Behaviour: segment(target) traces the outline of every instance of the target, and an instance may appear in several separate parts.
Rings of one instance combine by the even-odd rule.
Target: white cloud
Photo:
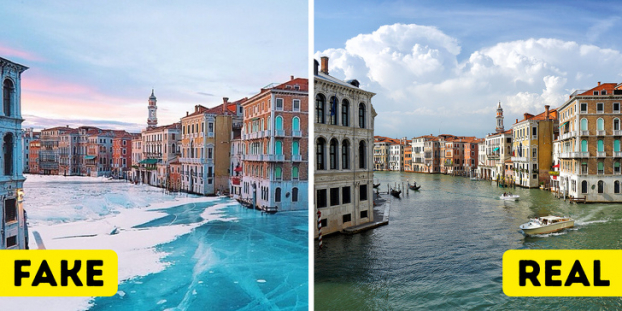
[[[314,57],[329,56],[329,68],[331,75],[345,79],[359,79],[362,88],[378,93],[373,101],[378,115],[376,119],[376,134],[394,137],[413,136],[428,132],[441,124],[441,132],[470,135],[482,135],[495,130],[494,112],[497,102],[501,101],[506,113],[506,129],[514,122],[508,122],[526,112],[538,113],[544,110],[543,105],[549,105],[554,108],[562,104],[569,94],[574,90],[594,87],[598,81],[607,82],[617,82],[622,68],[622,56],[619,51],[568,41],[546,38],[502,42],[475,51],[462,62],[457,62],[461,49],[456,38],[452,38],[436,28],[427,26],[395,24],[381,27],[370,34],[361,34],[347,41],[344,48],[316,52]],[[411,129],[407,130],[395,124],[409,124]]]

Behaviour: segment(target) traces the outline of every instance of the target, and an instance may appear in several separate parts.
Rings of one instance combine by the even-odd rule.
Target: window
[[[300,131],[300,119],[298,117],[294,117],[293,119],[292,117],[292,130],[295,131]]]
[[[326,227],[327,225],[327,219],[322,219],[320,222],[320,226],[322,227]]]
[[[351,203],[351,189],[348,185],[348,187],[343,187],[342,190],[342,202],[343,204],[347,204]]]
[[[597,103],[597,112],[599,113],[603,113],[604,111],[604,103]]]
[[[598,193],[602,194],[604,191],[604,182],[601,180],[599,180],[598,183]]]
[[[18,220],[18,214],[16,202],[16,199],[6,199],[4,208],[5,208],[4,218],[6,223],[12,222]]]
[[[10,116],[11,114],[11,107],[13,104],[14,86],[12,81],[8,79],[7,78],[4,82],[3,87],[3,102],[4,112],[5,116]]]
[[[348,100],[344,99],[342,102],[341,110],[342,126],[349,126],[349,104]]]
[[[613,103],[613,112],[619,112],[620,110],[620,103]]]
[[[359,146],[359,168],[363,169],[366,168],[366,148],[365,143],[364,141],[360,141]]]
[[[580,111],[583,113],[587,113],[587,103],[581,103],[580,106]]]
[[[333,206],[340,205],[339,198],[339,188],[331,188],[330,191],[330,206]]]
[[[281,98],[276,98],[276,104],[275,106],[276,110],[283,110],[283,99]]]
[[[275,170],[275,178],[276,180],[280,180],[282,177],[282,168],[280,167],[276,167]]]
[[[331,170],[339,169],[338,168],[337,160],[338,154],[337,156],[338,148],[338,144],[337,139],[333,138],[330,143],[329,152],[329,166]]]
[[[343,222],[343,223],[350,222],[351,220],[351,214],[346,214],[342,216]]]
[[[367,185],[360,185],[359,192],[359,201],[366,201],[367,199]]]
[[[300,111],[300,100],[298,99],[293,99],[293,111],[297,112]]]
[[[317,208],[323,208],[327,206],[327,190],[325,189],[318,189],[316,193],[316,197],[317,203],[316,201]]]
[[[324,138],[319,138],[316,142],[316,170],[326,170],[325,165],[324,152],[325,142]]]
[[[278,155],[282,155],[283,153],[282,142],[279,140],[278,139],[275,143],[275,154]]]
[[[275,119],[275,130],[280,131],[278,130],[283,130],[283,118],[281,116],[277,116]]]
[[[278,186],[275,190],[275,202],[281,202],[281,188],[279,187]]]
[[[11,236],[6,239],[6,247],[8,248],[13,247],[17,245],[17,236]]]
[[[614,164],[614,173],[616,174],[620,174],[620,163],[619,161],[615,161]]]
[[[604,120],[601,118],[600,117],[597,121],[597,130],[600,131],[604,131]]]
[[[607,91],[606,90],[602,90],[601,93],[601,95],[606,95],[607,93]]]
[[[11,133],[7,133],[4,137],[4,142],[3,146],[4,154],[4,175],[10,176],[13,175],[13,134]]]
[[[360,218],[367,218],[368,216],[368,212],[366,209],[365,211],[361,211],[360,214]]]
[[[365,128],[365,104],[361,103],[359,105],[359,127],[361,128]]]
[[[299,152],[299,142],[297,141],[293,141],[292,144],[292,155],[297,155],[301,154]]]
[[[588,192],[588,182],[584,180],[581,185],[582,185],[581,188],[583,194],[584,192],[584,194]]]
[[[536,148],[532,148],[532,157],[535,158],[537,157],[537,150]]]
[[[333,95],[330,99],[330,111],[329,124],[333,125],[337,125],[337,111],[338,101],[336,97],[334,96]]]
[[[615,131],[619,131],[620,129],[620,120],[617,118],[616,117],[613,121],[613,126]]]
[[[317,96],[316,94],[315,116],[315,122],[318,123],[324,124],[325,122],[324,112],[325,108],[325,98],[322,94],[318,94]]]
[[[292,202],[298,202],[298,188],[294,187],[292,190]]]
[[[604,143],[602,139],[599,139],[597,142],[597,151],[599,152],[603,152],[604,150]]]
[[[620,192],[620,182],[618,181],[614,181],[614,193],[619,194]]]
[[[600,175],[604,174],[604,163],[602,162],[598,162],[598,174]]]
[[[619,139],[615,139],[614,142],[613,146],[614,152],[620,152],[620,141]]]
[[[587,140],[586,141],[585,139],[581,141],[581,152],[588,152],[587,145],[588,147]]]
[[[581,131],[588,131],[588,123],[587,119],[581,119],[580,125]]]
[[[597,91],[593,91],[593,95],[599,95],[599,92]]]

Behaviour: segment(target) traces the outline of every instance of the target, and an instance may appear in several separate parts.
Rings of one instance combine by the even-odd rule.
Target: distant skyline
[[[259,93],[261,87],[276,82],[286,82],[292,75],[306,78],[308,74],[308,5],[307,1],[262,2],[250,1],[220,2],[186,1],[179,3],[156,1],[114,1],[102,2],[65,1],[57,2],[10,1],[3,4],[0,16],[4,26],[0,28],[0,56],[31,68],[22,74],[22,104],[23,128],[33,127],[37,129],[55,126],[74,126],[82,124],[138,132],[146,127],[148,98],[153,88],[158,101],[158,126],[176,122],[197,104],[211,107],[221,104],[223,96],[233,101]]]
[[[487,1],[348,1],[333,2],[317,0],[315,4],[314,57],[329,56],[329,74],[342,79],[358,79],[364,89],[377,93],[372,102],[376,111],[375,134],[395,138],[447,134],[483,137],[495,131],[495,111],[499,100],[504,110],[506,130],[526,113],[541,113],[547,104],[554,108],[560,107],[574,90],[594,88],[598,82],[622,83],[622,44],[617,31],[622,24],[622,6],[612,1],[527,1],[509,2]]]

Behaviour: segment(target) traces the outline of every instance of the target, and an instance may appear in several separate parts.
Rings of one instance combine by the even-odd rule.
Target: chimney
[[[548,122],[550,115],[549,110],[550,106],[549,105],[545,105],[545,120],[547,120]]]
[[[524,113],[524,119],[526,119],[531,115],[529,113]]]
[[[190,115],[189,114],[188,110],[186,113],[186,116]]]
[[[518,123],[518,119],[517,118],[515,123]]]
[[[314,59],[314,75],[318,75],[318,69],[319,65],[318,61]]]
[[[289,80],[294,80],[294,75],[289,76],[292,78]]]
[[[328,69],[328,62],[329,58],[326,56],[322,56],[321,59],[321,72],[327,75],[329,74]]]
[[[598,86],[602,85],[601,84],[600,80],[598,83]]]
[[[222,111],[225,115],[227,114],[228,98],[229,97],[223,97]]]
[[[198,112],[198,105],[195,105],[195,112]]]

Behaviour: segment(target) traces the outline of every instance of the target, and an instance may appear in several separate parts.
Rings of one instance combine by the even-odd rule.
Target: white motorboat
[[[531,219],[527,223],[523,224],[519,227],[523,232],[523,233],[527,235],[544,234],[559,231],[565,228],[569,228],[574,227],[574,219],[567,217],[562,217],[549,215],[547,216]]]
[[[520,196],[518,195],[504,194],[500,196],[500,199],[503,200],[516,201],[518,200]]]

